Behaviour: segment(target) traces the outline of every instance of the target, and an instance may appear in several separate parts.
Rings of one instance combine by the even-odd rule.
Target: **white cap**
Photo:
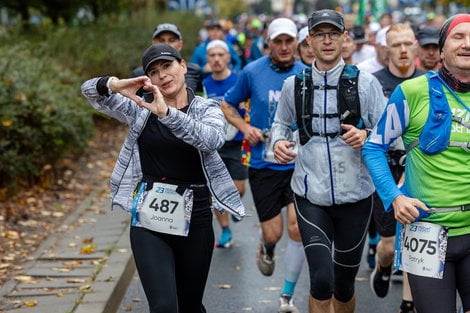
[[[278,18],[273,20],[270,24],[268,28],[268,36],[271,40],[276,38],[277,37],[282,34],[285,34],[295,38],[297,37],[297,28],[294,22],[291,20],[287,18]]]
[[[298,33],[298,42],[299,44],[306,40],[306,39],[308,35],[308,26],[306,26],[302,28]]]
[[[371,32],[375,34],[376,33],[381,29],[381,25],[377,22],[372,22],[368,24],[368,28]]]
[[[378,31],[376,35],[376,43],[382,46],[386,46],[387,45],[386,38],[386,34],[390,26],[385,26]]]
[[[222,48],[229,52],[229,48],[226,42],[225,42],[221,40],[213,40],[209,42],[206,47],[206,51],[208,51],[213,48]]]

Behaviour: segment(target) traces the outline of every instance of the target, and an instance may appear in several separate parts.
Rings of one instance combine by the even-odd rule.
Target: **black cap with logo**
[[[144,53],[142,60],[142,64],[144,73],[146,73],[151,64],[159,60],[169,60],[171,61],[176,60],[181,61],[182,57],[178,50],[168,45],[162,44],[156,44],[158,45],[153,45],[148,48]]]
[[[339,13],[333,10],[327,9],[322,10],[314,11],[308,20],[308,26],[309,32],[315,27],[321,24],[329,24],[334,26],[343,32],[345,28],[343,16]]]

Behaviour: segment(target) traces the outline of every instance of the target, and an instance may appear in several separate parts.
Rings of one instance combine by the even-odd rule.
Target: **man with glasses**
[[[346,34],[342,15],[332,10],[320,10],[314,12],[309,19],[309,43],[314,48],[315,60],[311,68],[287,79],[284,84],[272,128],[275,158],[280,164],[296,160],[291,186],[295,194],[295,203],[299,228],[310,271],[310,312],[321,313],[331,312],[342,313],[353,313],[355,306],[354,285],[356,275],[360,265],[364,243],[367,236],[368,225],[372,210],[372,197],[374,186],[361,156],[361,149],[368,135],[368,130],[374,127],[382,112],[386,102],[380,84],[371,74],[359,72],[355,66],[346,65],[341,55]],[[290,126],[294,123],[298,124],[300,142],[297,154],[293,150],[292,132]]]

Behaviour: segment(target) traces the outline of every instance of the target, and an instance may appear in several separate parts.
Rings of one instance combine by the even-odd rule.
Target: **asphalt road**
[[[250,192],[243,199],[248,212],[251,216],[238,223],[232,223],[231,227],[234,238],[234,245],[229,249],[215,249],[205,293],[204,302],[208,313],[241,313],[245,312],[268,313],[278,312],[280,290],[283,286],[284,258],[287,234],[285,231],[283,237],[276,249],[276,269],[272,277],[265,277],[258,271],[255,260],[257,246],[259,235],[259,227]],[[356,292],[357,296],[356,313],[397,313],[401,300],[401,282],[392,282],[391,288],[387,297],[383,299],[378,298],[370,292],[369,281],[370,270],[364,260],[356,279]],[[137,275],[135,275],[120,306],[119,313],[130,312],[149,313],[144,293]],[[305,263],[295,291],[294,302],[301,313],[308,313],[308,294],[309,288],[307,263]],[[220,230],[214,218],[214,227],[217,239]]]

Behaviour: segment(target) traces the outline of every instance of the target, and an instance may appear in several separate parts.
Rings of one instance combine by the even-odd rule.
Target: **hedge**
[[[95,76],[108,75],[127,77],[135,66],[139,66],[142,53],[150,44],[153,29],[158,23],[169,22],[177,24],[183,33],[185,44],[183,55],[188,59],[197,42],[197,33],[203,22],[190,13],[185,14],[171,13],[160,14],[154,11],[145,10],[117,17],[106,17],[92,24],[67,28],[63,27],[52,29],[50,25],[34,28],[27,33],[22,33],[15,29],[0,29],[0,101],[0,188],[7,188],[12,191],[18,181],[30,180],[40,174],[44,166],[54,164],[72,150],[83,151],[93,131],[93,112],[80,93],[80,86],[83,81]]]

